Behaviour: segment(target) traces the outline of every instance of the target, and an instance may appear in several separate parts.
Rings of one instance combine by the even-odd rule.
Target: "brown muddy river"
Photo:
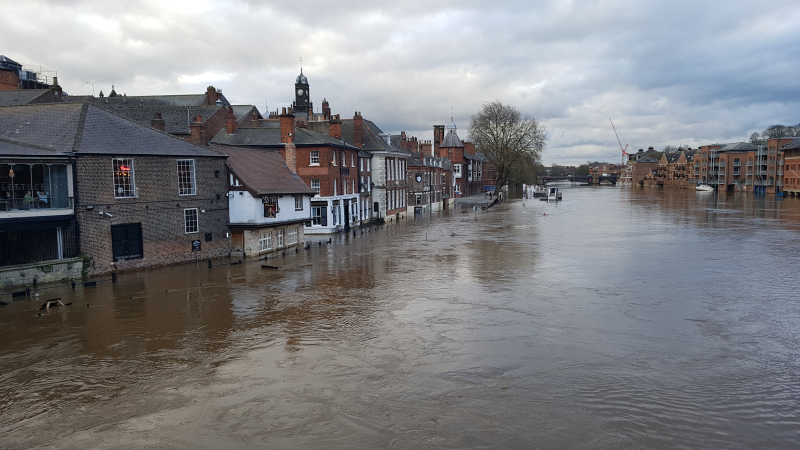
[[[117,283],[101,282],[93,287],[42,290],[39,300],[0,298],[12,304],[0,308],[0,448],[378,449],[679,448],[800,449],[800,199],[646,189],[581,187],[566,190],[562,204],[514,200],[485,212],[461,208],[388,226],[360,235],[335,236],[332,243],[270,261],[282,270],[263,270],[258,262],[209,268],[204,264],[121,274]],[[74,304],[37,315],[41,302],[54,296]]]

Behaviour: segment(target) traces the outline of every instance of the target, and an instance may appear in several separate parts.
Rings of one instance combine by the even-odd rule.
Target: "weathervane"
[[[302,71],[302,56],[300,56],[299,58],[301,69],[301,73]]]

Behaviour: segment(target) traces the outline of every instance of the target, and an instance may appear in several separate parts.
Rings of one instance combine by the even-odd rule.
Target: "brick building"
[[[140,125],[91,105],[76,103],[58,103],[53,104],[10,107],[16,120],[24,120],[28,125],[13,135],[17,143],[68,154],[74,168],[74,188],[64,190],[74,204],[77,227],[77,251],[91,260],[90,274],[109,272],[114,264],[121,269],[142,268],[223,256],[230,252],[230,240],[227,235],[228,203],[225,176],[225,156]],[[59,198],[59,189],[54,188],[48,197]]]
[[[393,141],[391,135],[383,132],[374,122],[363,118],[360,112],[355,112],[353,119],[342,119],[342,139],[346,142],[369,156],[370,180],[368,188],[372,203],[371,213],[374,219],[394,220],[407,214],[407,192],[406,177],[407,159],[411,156],[410,152],[404,150]]]
[[[441,125],[434,125],[433,151],[438,157],[450,159],[452,166],[452,175],[453,197],[460,197],[467,196],[482,192],[483,188],[483,173],[482,166],[484,157],[476,156],[475,146],[471,143],[462,141],[457,134],[457,128],[452,119],[450,124],[446,127]]]
[[[784,193],[789,196],[794,197],[800,196],[800,138],[789,138],[789,142],[781,143],[775,142],[776,148],[779,144],[783,157],[783,177],[782,188]]]
[[[229,146],[254,149],[266,149],[279,151],[290,170],[298,175],[317,195],[311,200],[311,225],[304,229],[305,234],[332,233],[361,222],[358,164],[359,150],[341,139],[342,128],[338,118],[329,122],[327,134],[308,128],[309,123],[297,121],[291,109],[284,109],[278,120],[260,120],[257,128],[238,128],[231,133],[221,129],[212,141],[212,145],[224,152],[220,147]]]

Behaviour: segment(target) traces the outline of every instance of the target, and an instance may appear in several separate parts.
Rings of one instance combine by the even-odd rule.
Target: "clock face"
[[[417,182],[421,182],[422,178],[421,174],[416,174],[416,180]]]
[[[304,90],[302,89],[298,89],[297,92],[298,96],[303,96],[304,92]]]

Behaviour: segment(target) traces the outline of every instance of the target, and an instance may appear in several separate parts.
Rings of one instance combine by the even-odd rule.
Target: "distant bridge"
[[[586,176],[579,176],[575,177],[571,176],[545,176],[543,179],[543,183],[546,184],[550,182],[559,181],[569,181],[574,183],[595,184],[599,184],[605,181],[607,181],[616,186],[617,176],[610,176],[606,175],[600,176],[595,177],[591,175]]]

